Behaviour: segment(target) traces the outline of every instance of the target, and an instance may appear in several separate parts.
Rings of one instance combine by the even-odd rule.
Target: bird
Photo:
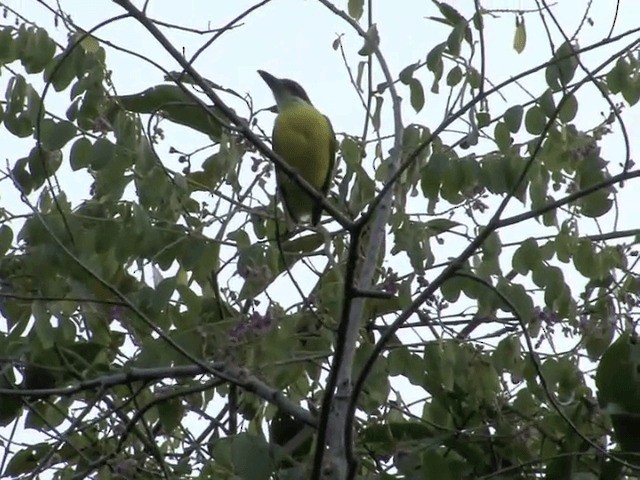
[[[272,135],[272,145],[274,152],[305,180],[324,196],[328,193],[335,164],[336,144],[335,134],[330,119],[315,108],[303,87],[295,81],[284,78],[278,78],[263,70],[258,70],[259,74],[271,90],[276,102],[277,116],[275,120]],[[276,178],[279,194],[289,216],[296,224],[310,221],[313,226],[317,226],[322,214],[322,205],[276,166]]]

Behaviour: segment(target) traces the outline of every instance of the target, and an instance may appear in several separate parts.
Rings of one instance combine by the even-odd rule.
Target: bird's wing
[[[330,186],[333,175],[333,171],[335,167],[336,146],[337,142],[335,134],[330,119],[326,116],[324,116],[328,124],[331,134],[331,140],[329,148],[329,163],[325,179],[320,190],[326,197]],[[321,205],[317,205],[313,207],[312,216],[312,225],[316,225],[320,220],[322,209]]]
[[[335,165],[336,144],[337,142],[334,130],[330,121],[328,117],[324,116],[329,126],[331,134],[332,139],[331,140],[329,154],[329,167],[327,171],[327,174],[321,189],[321,192],[326,195],[329,189]]]

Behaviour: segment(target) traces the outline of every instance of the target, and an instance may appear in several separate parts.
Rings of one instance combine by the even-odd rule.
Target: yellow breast
[[[332,130],[327,118],[309,104],[299,103],[290,106],[280,112],[276,119],[273,134],[273,148],[290,166],[299,172],[301,176],[320,191],[326,180],[333,162],[331,155],[334,140]]]

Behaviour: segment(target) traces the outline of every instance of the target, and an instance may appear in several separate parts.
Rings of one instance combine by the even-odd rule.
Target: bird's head
[[[262,70],[257,71],[267,84],[271,90],[275,99],[279,111],[286,106],[296,102],[305,102],[311,105],[311,102],[307,94],[301,85],[294,81],[289,79],[280,79]]]

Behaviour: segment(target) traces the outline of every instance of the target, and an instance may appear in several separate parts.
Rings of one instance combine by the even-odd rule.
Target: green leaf
[[[245,282],[240,291],[239,297],[243,299],[255,297],[270,285],[277,276],[285,267],[281,261],[281,254],[275,249],[258,244],[255,244],[245,249],[241,249],[239,253],[238,264],[237,268],[241,276],[245,278]],[[300,255],[291,254],[284,256],[289,267],[299,259]]]
[[[7,102],[6,106],[9,113],[17,113],[23,110],[27,96],[27,89],[29,88],[23,76],[18,74],[11,78],[8,83],[5,95]]]
[[[32,312],[35,318],[33,329],[37,337],[45,349],[53,347],[55,339],[55,332],[50,320],[50,316],[46,311],[44,305],[40,302],[35,302],[32,306]],[[52,351],[50,355],[55,355]]]
[[[17,415],[19,414],[23,406],[23,401],[21,396],[0,394],[0,426],[6,426],[15,420]],[[0,388],[7,389],[11,389],[16,388],[16,380],[13,372],[7,371],[4,375],[0,376]]]
[[[545,279],[544,281],[545,293],[545,302],[549,307],[553,307],[560,298],[565,294],[566,286],[563,273],[560,268],[553,266],[549,266],[534,270],[534,275],[537,271],[541,271]],[[557,314],[560,314],[559,310]]]
[[[562,229],[555,239],[555,246],[557,258],[562,262],[567,263],[571,260],[575,246],[575,237],[566,230]]]
[[[427,67],[434,75],[434,82],[431,91],[436,94],[438,90],[438,84],[443,74],[444,68],[444,64],[442,56],[446,48],[446,43],[441,43],[432,48],[427,55],[426,60]]]
[[[446,456],[441,453],[431,450],[427,450],[420,455],[420,467],[417,469],[410,469],[407,474],[420,472],[426,479],[430,474],[430,472],[438,472],[438,478],[444,480],[454,480],[460,478],[461,473],[460,469],[464,463],[459,460],[452,459],[450,456]],[[406,478],[411,476],[408,474]]]
[[[534,309],[533,301],[523,286],[519,284],[505,282],[502,280],[498,283],[497,288],[509,301],[516,311],[514,313],[509,306],[505,305],[500,307],[504,310],[516,314],[525,322],[533,317]]]
[[[350,206],[350,210],[354,212],[362,211],[371,201],[375,194],[375,182],[369,176],[367,171],[363,168],[361,164],[358,164],[354,170],[355,174],[355,183],[351,191]]]
[[[562,104],[558,113],[558,117],[562,122],[567,123],[571,122],[575,117],[577,113],[578,109],[578,102],[574,95],[571,94],[566,96],[564,101]]]
[[[4,120],[4,123],[8,131],[12,134],[19,138],[23,138],[32,135],[33,131],[32,121],[27,113],[21,113],[17,115],[7,114]]]
[[[176,286],[176,277],[171,277],[162,280],[155,288],[152,303],[154,311],[159,314],[163,310],[166,308],[175,290]]]
[[[483,243],[481,247],[482,251],[485,256],[490,257],[497,258],[500,254],[502,250],[502,244],[499,237],[498,233],[494,231],[490,233]]]
[[[240,479],[247,480],[269,480],[274,469],[273,461],[269,449],[269,445],[263,437],[247,433],[241,433],[232,438],[231,449],[231,460],[233,464],[235,473]]]
[[[348,10],[349,16],[356,20],[358,20],[362,17],[364,8],[364,0],[348,0]]]
[[[539,265],[541,261],[539,249],[536,239],[530,237],[526,239],[516,251],[512,258],[512,267],[518,274],[525,275],[530,271],[534,270]]]
[[[90,53],[98,53],[100,46],[99,42],[94,36],[88,35],[83,38],[80,43],[81,46],[84,51]]]
[[[212,114],[196,103],[177,85],[159,85],[136,94],[115,97],[125,110],[137,113],[156,114],[163,113],[168,120],[188,127],[210,136],[214,139],[219,139],[222,133],[222,124],[220,120],[222,113],[214,106],[208,106],[208,109]]]
[[[443,299],[451,303],[457,302],[459,298],[462,291],[464,282],[464,278],[460,276],[454,276],[444,281],[440,289]]]
[[[270,443],[283,447],[294,438],[300,434],[304,435],[304,431],[308,428],[305,423],[298,419],[294,418],[278,409],[271,422],[270,427]],[[302,460],[308,455],[311,445],[311,435],[309,435],[307,440],[301,443],[299,447],[292,450],[289,454],[293,458]],[[276,460],[279,453],[276,449]]]
[[[8,476],[15,477],[34,472],[44,457],[50,453],[51,446],[45,443],[38,443],[13,453],[2,476]]]
[[[413,79],[413,75],[416,69],[420,66],[420,62],[415,62],[417,63],[407,65],[406,67],[401,70],[398,76],[399,80],[404,84],[408,85],[411,81]]]
[[[640,99],[640,83],[637,79],[636,81],[630,83],[628,87],[622,90],[622,95],[629,105],[634,106]]]
[[[478,128],[481,129],[489,125],[491,121],[491,115],[487,112],[478,112],[476,116],[476,120],[478,125]]]
[[[522,366],[522,356],[520,340],[516,335],[509,335],[500,341],[491,356],[492,362],[495,368],[499,371],[506,371],[510,372],[519,371]]]
[[[461,46],[467,26],[466,24],[457,24],[454,28],[450,34],[447,39],[447,46],[449,51],[452,55],[456,57],[460,55],[461,51]]]
[[[76,135],[77,131],[76,127],[71,122],[65,121],[57,122],[51,119],[44,119],[40,124],[40,140],[43,146],[48,150],[60,150]]]
[[[482,82],[482,78],[479,71],[472,67],[469,67],[467,71],[467,80],[472,89],[479,89],[480,86]]]
[[[479,11],[478,11],[474,14],[473,19],[473,24],[475,29],[479,31],[484,30],[483,13]]]
[[[491,193],[504,193],[508,191],[508,181],[506,173],[508,169],[508,161],[505,155],[489,155],[484,157],[481,162],[481,182]]]
[[[542,109],[538,106],[534,104],[527,112],[525,116],[525,126],[527,130],[530,134],[537,135],[542,134],[545,128],[546,124],[546,119]]]
[[[538,103],[544,114],[547,118],[553,117],[556,113],[556,107],[555,102],[552,91],[548,89],[540,96]]]
[[[577,166],[576,170],[579,189],[583,189],[601,182],[607,178],[603,169],[604,161],[595,151],[583,157]],[[612,191],[611,187],[607,187],[596,191],[579,200],[578,203],[581,207],[582,214],[591,218],[595,218],[603,215],[609,211],[613,205],[613,200],[609,198]]]
[[[460,158],[456,163],[457,169],[457,173],[461,179],[461,191],[464,196],[471,197],[475,195],[480,182],[481,169],[478,161],[472,156]]]
[[[596,276],[595,251],[594,247],[591,241],[586,239],[582,239],[577,242],[574,252],[573,261],[576,270],[586,277],[589,278],[593,278]]]
[[[527,37],[526,35],[525,20],[524,16],[520,15],[516,17],[516,28],[514,36],[513,45],[514,50],[519,54],[523,52],[525,48],[526,44]]]
[[[34,183],[31,176],[27,170],[28,158],[19,158],[15,163],[11,171],[12,175],[19,187],[23,193],[29,193],[32,191]]]
[[[558,49],[555,56],[558,60],[557,66],[559,71],[559,78],[562,85],[567,86],[571,81],[579,64],[578,59],[573,47],[569,42],[564,42]]]
[[[75,49],[70,52],[65,52],[53,57],[45,69],[44,74],[44,80],[50,82],[56,92],[60,92],[67,88],[76,76],[75,63],[79,56]]]
[[[482,245],[482,261],[478,264],[477,269],[478,275],[484,278],[490,278],[491,275],[500,275],[500,264],[499,260],[502,249],[502,243],[500,240],[500,236],[495,232],[491,232]],[[469,296],[466,289],[465,290],[465,294]]]
[[[81,137],[75,141],[71,148],[69,160],[72,170],[75,171],[89,166],[91,161],[92,145],[89,139],[85,137]]]
[[[442,181],[443,176],[447,169],[449,158],[447,154],[441,153],[433,153],[429,159],[426,166],[422,169],[421,176],[421,185],[422,191],[425,197],[435,200],[438,195]]]
[[[284,253],[309,254],[316,251],[324,244],[324,237],[319,233],[312,233],[312,234],[300,236],[282,243],[282,250]]]
[[[609,198],[609,194],[605,191],[601,190],[590,194],[582,200],[581,208],[581,212],[585,217],[594,218],[600,217],[610,211],[614,204],[612,199]]]
[[[609,72],[606,76],[607,85],[612,94],[616,94],[628,88],[631,81],[631,76],[632,72],[629,63],[622,57],[620,57],[613,68]]]
[[[20,75],[15,75],[9,80],[5,96],[7,99],[4,123],[8,131],[19,138],[23,138],[31,135],[33,131],[33,127],[39,118],[42,118],[41,100],[38,94],[31,85],[27,84],[24,78]]]
[[[364,389],[366,393],[361,398],[361,408],[366,412],[370,414],[376,411],[388,401],[390,389],[389,377],[387,371],[387,363],[386,359],[380,359],[371,371],[365,383]],[[366,359],[371,355],[373,347],[370,343],[362,342],[356,351],[354,359],[354,367],[357,371],[361,371]]]
[[[56,47],[55,43],[48,35],[47,31],[43,28],[33,27],[25,28],[23,24],[19,30],[18,38],[16,40],[20,58],[26,72],[31,74],[41,72],[49,62],[55,53]]]
[[[374,111],[372,117],[372,123],[375,130],[380,131],[382,107],[385,98],[379,95],[374,95],[375,102],[375,106]]]
[[[494,131],[494,136],[496,144],[501,152],[508,152],[513,142],[510,134],[509,129],[506,124],[502,122],[497,122]]]
[[[98,138],[93,145],[90,160],[90,165],[93,170],[100,170],[108,166],[114,159],[116,148],[114,144],[105,138]]]
[[[412,268],[419,273],[423,273],[425,268],[426,254],[428,250],[424,239],[414,235],[417,228],[416,222],[406,222],[393,232],[394,238],[394,244],[391,252],[395,254],[401,251],[405,252],[409,258]]]
[[[11,246],[13,239],[13,232],[9,225],[5,224],[0,225],[0,258],[6,254]]]
[[[559,91],[561,88],[559,81],[559,73],[557,68],[554,64],[550,64],[545,70],[545,79],[547,84],[552,91]]]
[[[185,411],[183,404],[179,399],[175,399],[171,400],[166,400],[157,404],[158,414],[158,418],[162,425],[164,431],[171,432],[181,425]]]
[[[572,80],[578,65],[578,59],[572,45],[565,41],[557,50],[552,58],[552,62],[546,69],[545,74],[548,86],[555,92],[568,85]]]
[[[15,29],[10,26],[6,26],[0,30],[0,64],[8,64],[14,62],[18,57],[18,52],[16,43],[13,36]]]
[[[424,106],[425,100],[424,90],[420,81],[414,78],[411,81],[409,85],[410,89],[410,98],[411,104],[414,109],[417,113],[421,111]]]
[[[447,21],[449,25],[453,26],[461,24],[466,24],[466,20],[463,15],[458,12],[455,8],[448,4],[443,2],[435,1],[434,3],[438,6],[439,10]]]
[[[615,334],[615,326],[612,321],[612,312],[608,311],[606,312],[599,312],[590,316],[587,322],[587,327],[583,338],[585,350],[590,360],[595,362],[602,355],[610,344]]]
[[[66,407],[65,403],[69,403],[67,398],[62,400],[57,400],[54,405],[39,404],[29,411],[25,420],[25,427],[28,429],[41,430],[47,428],[54,428],[60,425],[65,419],[66,411]]]
[[[404,441],[417,441],[429,439],[436,437],[433,427],[421,422],[391,422],[383,424],[372,424],[363,426],[361,437],[363,442],[369,445],[386,449],[392,454],[395,450],[397,443]]]
[[[398,348],[390,350],[388,357],[388,363],[389,375],[394,376],[401,375],[405,377],[414,385],[420,386],[424,375],[424,363],[422,359],[419,355],[413,354],[404,348]]]
[[[28,158],[31,175],[32,187],[37,188],[43,184],[46,178],[54,174],[60,166],[62,161],[62,155],[60,151],[49,151],[34,147],[31,151]]]
[[[462,172],[462,162],[456,158],[450,158],[442,179],[442,185],[441,192],[442,198],[450,203],[455,204],[462,202],[464,198],[462,191],[464,187],[465,178]]]
[[[597,368],[595,377],[597,389],[598,399],[605,408],[610,404],[618,405],[621,410],[630,413],[640,414],[640,345],[635,338],[630,337],[626,332],[608,347],[603,355]]]
[[[506,110],[503,117],[505,123],[511,133],[517,133],[521,126],[524,109],[521,105],[515,105]]]
[[[459,84],[462,79],[463,73],[462,75],[462,71],[460,67],[456,65],[449,72],[446,78],[446,82],[448,86],[455,86]]]
[[[640,451],[640,444],[637,433],[640,423],[639,419],[640,411],[640,381],[639,377],[640,367],[640,346],[636,337],[625,332],[608,348],[602,356],[596,372],[596,383],[598,399],[604,410],[610,417],[615,433],[614,437],[622,451],[635,453],[630,461],[634,459]]]
[[[450,231],[457,227],[461,226],[461,223],[445,218],[438,218],[426,222],[424,225],[430,235],[438,235],[445,232]]]

